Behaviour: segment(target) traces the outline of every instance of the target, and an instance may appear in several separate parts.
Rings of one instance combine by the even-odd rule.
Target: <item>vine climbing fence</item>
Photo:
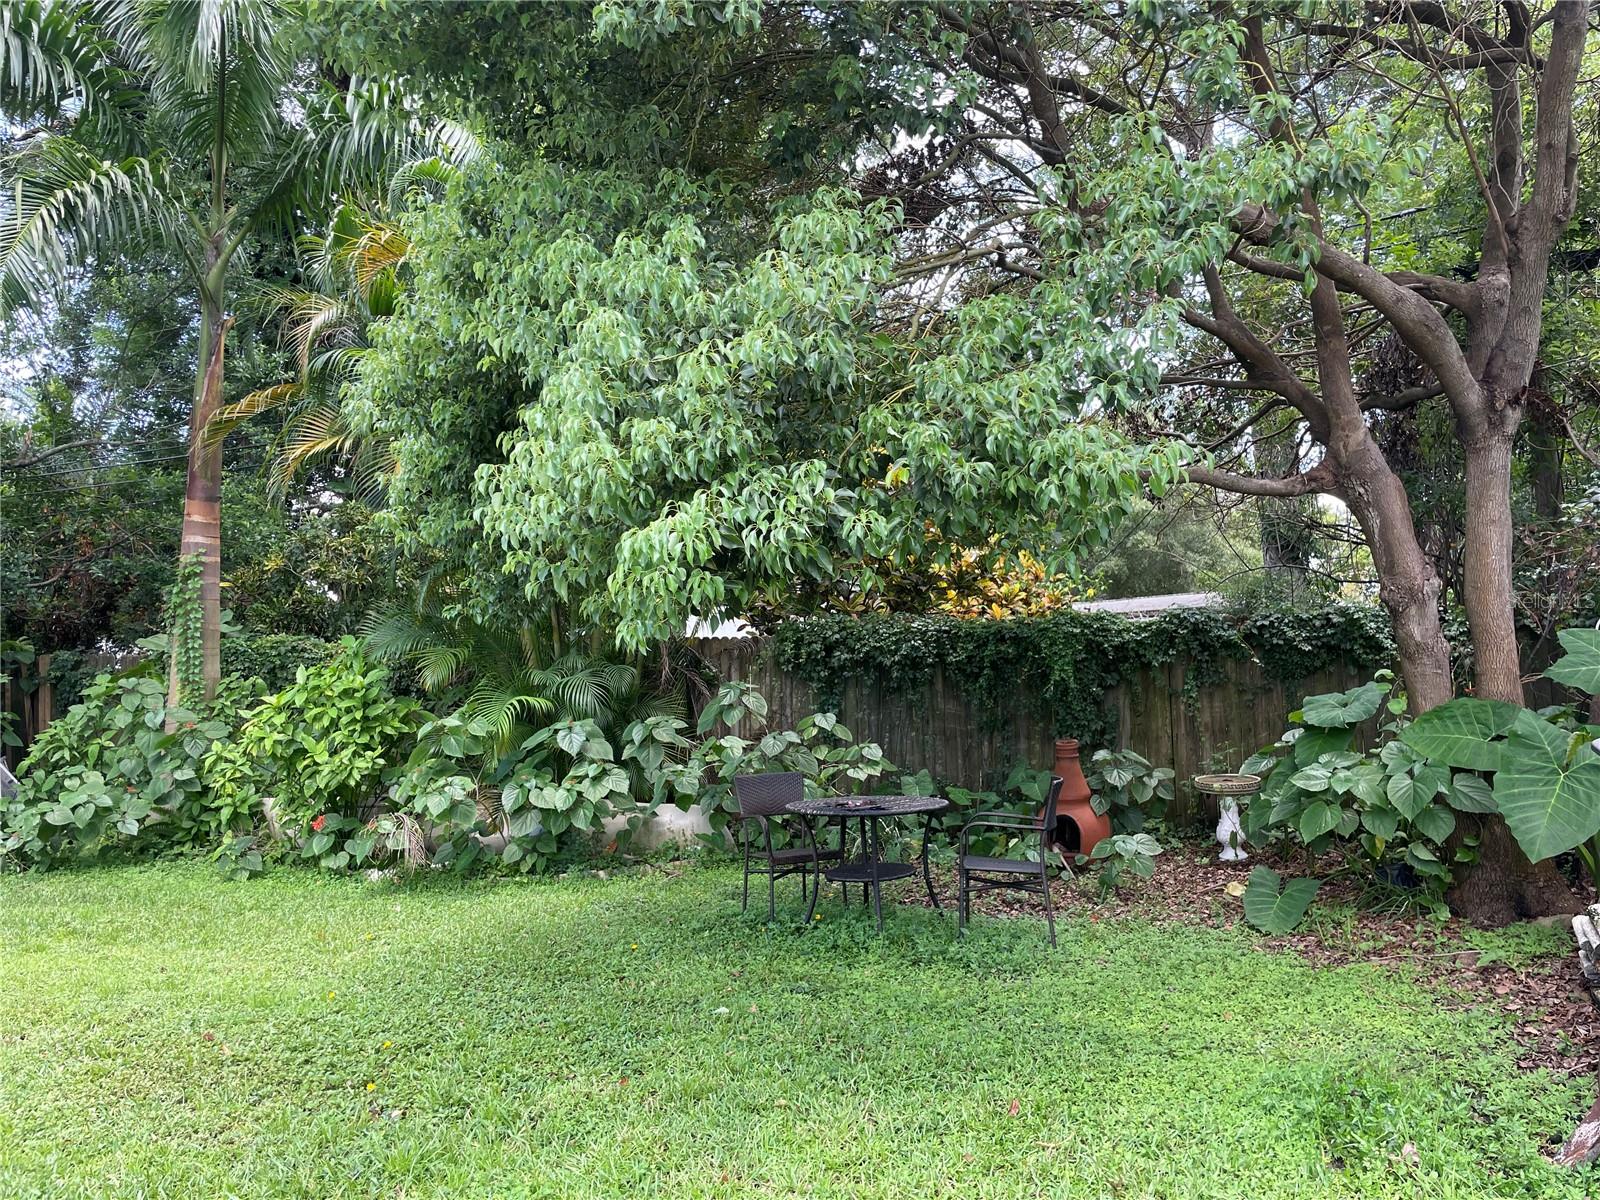
[[[876,741],[896,766],[908,773],[926,769],[938,782],[972,788],[997,788],[1017,763],[1047,768],[1057,736],[1077,736],[1086,755],[1101,747],[1132,748],[1158,766],[1172,767],[1181,783],[1196,773],[1236,769],[1246,756],[1283,733],[1287,715],[1306,695],[1346,689],[1371,678],[1393,655],[1381,617],[1343,605],[1333,610],[1238,622],[1217,613],[1184,613],[1141,622],[1104,614],[1075,614],[994,622],[928,618],[818,618],[784,623],[769,637],[700,640],[696,650],[718,678],[753,682],[769,700],[769,728],[786,728],[817,709],[833,709],[858,738]],[[1171,814],[1178,821],[1204,816],[1188,786],[1180,786]]]

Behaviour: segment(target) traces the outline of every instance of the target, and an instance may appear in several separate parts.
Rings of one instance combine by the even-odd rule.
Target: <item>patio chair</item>
[[[775,920],[775,885],[778,878],[798,873],[802,880],[802,898],[811,897],[807,918],[808,924],[814,915],[821,882],[822,862],[841,858],[841,850],[820,850],[809,819],[787,812],[788,804],[804,799],[804,777],[799,771],[734,777],[734,789],[740,811],[741,839],[743,846],[743,888],[741,911],[747,911],[750,875],[767,875],[769,883],[769,921]],[[772,819],[787,820],[799,831],[799,844],[779,849],[773,848]],[[760,828],[760,846],[752,846],[752,823]]]
[[[1056,946],[1049,877],[1050,838],[1056,826],[1058,803],[1063,784],[1060,776],[1053,776],[1044,805],[1033,818],[1012,813],[982,812],[969,819],[960,831],[957,863],[958,885],[958,936],[963,935],[969,917],[972,896],[998,890],[1018,891],[1043,896],[1051,947]],[[969,835],[973,829],[1005,829],[1038,836],[1038,861],[969,854]]]

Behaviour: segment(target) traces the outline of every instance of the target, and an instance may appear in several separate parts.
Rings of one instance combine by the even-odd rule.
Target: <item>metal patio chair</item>
[[[740,812],[741,838],[743,845],[743,891],[740,911],[747,911],[750,875],[767,875],[769,883],[769,922],[775,919],[775,880],[798,872],[802,880],[802,899],[811,898],[806,921],[813,919],[822,880],[822,862],[841,859],[842,849],[820,850],[809,819],[788,812],[788,804],[804,799],[804,777],[799,771],[734,777],[734,789]],[[799,831],[800,842],[792,846],[774,849],[771,822],[786,819]],[[752,846],[752,823],[760,828],[760,846]]]
[[[969,918],[972,896],[998,890],[1018,891],[1043,897],[1051,947],[1056,945],[1049,876],[1050,838],[1056,826],[1058,802],[1063,785],[1061,777],[1053,775],[1046,801],[1036,816],[1030,819],[1017,814],[991,811],[980,813],[969,819],[960,831],[957,864],[958,886],[958,935],[963,935]],[[996,828],[1032,834],[1038,837],[1038,861],[970,854],[968,850],[970,832],[975,829]]]

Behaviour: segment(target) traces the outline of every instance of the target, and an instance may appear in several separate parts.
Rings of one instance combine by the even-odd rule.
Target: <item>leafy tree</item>
[[[975,304],[937,333],[893,328],[879,304],[892,290],[898,210],[827,190],[790,196],[782,178],[851,144],[868,125],[928,127],[933,119],[887,84],[867,89],[882,111],[858,104],[852,82],[838,105],[818,101],[830,65],[855,63],[866,13],[713,8],[700,21],[628,6],[515,8],[462,11],[331,9],[362,66],[426,76],[438,90],[517,115],[526,152],[503,146],[496,168],[470,171],[444,201],[401,220],[411,244],[411,280],[398,315],[375,329],[352,394],[357,422],[393,443],[397,466],[392,498],[404,538],[460,570],[474,615],[489,616],[514,579],[526,605],[558,604],[582,630],[601,630],[634,652],[681,634],[686,621],[780,598],[799,579],[876,584],[872,561],[947,557],[965,547],[1036,545],[1056,565],[1071,565],[1131,508],[1146,478],[1157,491],[1172,479],[1177,451],[1133,447],[1093,416],[1102,398],[1076,385],[1084,360],[1036,353],[1029,338],[1044,326],[1092,321],[1068,296],[1025,316],[1014,303]],[[800,152],[759,103],[718,104],[718,80],[680,72],[686,59],[734,72],[817,118],[828,137]],[[503,53],[536,32],[549,46],[527,78],[477,87],[452,75],[451,56]],[[1123,357],[1122,335],[1108,330],[1095,374],[1108,376]]]
[[[554,179],[522,178],[522,194],[594,191],[647,188],[654,214],[691,214],[687,245],[654,228],[628,263],[643,295],[674,296],[650,271],[708,247],[719,264],[761,263],[773,245],[820,273],[848,220],[858,221],[853,270],[874,280],[832,316],[852,387],[806,417],[843,425],[894,398],[900,435],[949,447],[955,464],[985,461],[937,421],[923,439],[929,396],[1029,439],[1098,415],[1185,459],[1190,480],[1265,499],[1336,495],[1361,525],[1397,641],[1408,698],[1422,712],[1454,692],[1436,571],[1422,543],[1405,479],[1385,454],[1383,422],[1420,405],[1444,408],[1464,484],[1462,586],[1480,695],[1522,700],[1512,592],[1512,453],[1538,354],[1550,268],[1580,198],[1581,120],[1596,100],[1583,75],[1588,3],[1177,6],[1140,0],[1123,6],[1030,3],[652,6],[413,8],[390,23],[369,7],[345,13],[341,43],[362,61],[429,76],[433,96],[505,126]],[[698,579],[696,561],[742,546],[740,525],[705,519],[701,489],[663,490],[611,450],[660,411],[631,399],[657,380],[613,390],[609,372],[679,370],[685,348],[629,302],[610,302],[581,337],[553,334],[542,313],[556,302],[484,254],[450,272],[473,307],[431,309],[434,322],[473,335],[508,376],[495,384],[508,458],[475,453],[451,468],[480,488],[478,512],[534,590],[577,586],[597,609],[685,587],[691,609],[738,601],[749,589]],[[661,546],[639,555],[643,525],[600,525],[595,540],[616,545],[625,571],[569,575],[548,557],[553,517],[590,532],[532,473],[575,467],[580,492],[610,484],[638,499]],[[1484,819],[1481,862],[1454,900],[1487,921],[1568,905],[1552,871],[1529,865],[1498,820]],[[940,523],[954,507],[932,459],[912,456],[869,418],[863,440],[888,452],[876,474],[819,438],[817,458],[841,466],[866,510],[894,527],[912,507],[874,511],[902,480]],[[1044,475],[1043,462],[991,461],[958,481],[982,510],[1029,507],[1017,474]],[[830,203],[836,216],[779,203],[803,184],[846,184],[889,209]],[[618,209],[565,242],[587,268],[617,237]],[[625,266],[606,258],[578,296],[610,301]],[[596,368],[586,377],[550,369],[584,335]],[[664,165],[675,164],[703,194],[656,188]],[[531,62],[479,87],[481,61]],[[660,627],[668,606],[638,625],[613,611],[631,640]],[[1007,537],[1044,540],[1044,524],[1001,521]],[[750,271],[696,277],[726,295]],[[1056,529],[1071,529],[1084,510],[1057,504]],[[816,536],[838,563],[853,543]],[[806,568],[779,555],[758,574]],[[539,259],[547,275],[568,269],[567,257]],[[1093,461],[1097,476],[1137,461]],[[731,341],[763,328],[757,310]],[[471,221],[445,233],[470,240]],[[521,302],[494,306],[497,288]]]
[[[1579,130],[1574,120],[1585,48],[1589,6],[1581,1],[1548,5],[1334,5],[1316,12],[1266,6],[1213,11],[1136,5],[1114,15],[1029,7],[947,14],[968,39],[952,71],[977,70],[994,100],[973,112],[970,128],[1011,169],[995,185],[1015,192],[1016,244],[999,253],[965,224],[963,243],[987,268],[1019,275],[1032,294],[1072,286],[1105,311],[1154,302],[1190,332],[1169,342],[1169,388],[1249,396],[1240,426],[1197,439],[1217,453],[1191,462],[1189,478],[1243,494],[1281,498],[1323,493],[1339,496],[1363,526],[1394,628],[1409,697],[1419,711],[1446,701],[1454,691],[1439,611],[1440,582],[1417,536],[1410,500],[1375,431],[1383,415],[1441,398],[1448,407],[1465,480],[1463,590],[1479,695],[1522,701],[1512,590],[1511,452],[1538,352],[1545,287],[1560,237],[1578,202]],[[1470,915],[1496,920],[1570,904],[1549,868],[1532,869],[1498,820],[1485,820],[1481,865],[1455,897]],[[1424,160],[1457,143],[1471,185],[1474,237],[1427,250],[1380,216],[1434,199],[1415,184]],[[1288,413],[1304,450],[1296,471],[1259,475],[1249,430],[1273,413]],[[1412,368],[1395,388],[1375,385],[1371,353],[1387,344],[1401,348]],[[1284,310],[1292,319],[1268,325],[1261,318]]]
[[[337,85],[310,70],[299,30],[300,7],[285,0],[240,0],[219,4],[164,0],[110,0],[106,3],[50,3],[45,0],[13,0],[0,9],[0,40],[7,48],[0,103],[27,130],[0,174],[0,298],[10,308],[46,302],[73,266],[111,248],[151,242],[173,249],[198,300],[199,316],[181,553],[201,560],[203,680],[208,697],[220,680],[221,451],[204,430],[221,405],[224,387],[223,357],[234,268],[245,244],[264,230],[289,227],[302,214],[323,207],[338,187],[369,178],[376,165],[416,139],[415,121],[391,90],[357,81]]]

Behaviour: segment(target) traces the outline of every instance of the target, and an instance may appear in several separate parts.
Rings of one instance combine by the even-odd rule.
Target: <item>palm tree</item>
[[[409,251],[409,243],[394,223],[370,215],[353,204],[340,204],[326,234],[301,237],[300,248],[309,287],[267,287],[261,294],[267,307],[282,316],[284,338],[294,353],[295,377],[254,391],[217,412],[207,431],[212,440],[220,440],[241,422],[271,412],[283,412],[283,424],[267,466],[269,491],[281,496],[302,470],[324,459],[339,463],[358,497],[371,501],[381,494],[394,459],[384,438],[358,435],[341,407],[341,390],[367,349],[369,324],[393,314],[400,289],[398,270]]]
[[[22,131],[0,166],[0,306],[45,304],[73,269],[106,248],[158,243],[174,252],[186,267],[196,290],[200,325],[180,554],[199,559],[202,652],[199,685],[209,699],[220,680],[220,444],[204,432],[222,402],[231,267],[252,237],[282,231],[329,208],[338,194],[377,182],[385,163],[413,160],[438,131],[422,129],[413,111],[392,87],[370,81],[335,82],[318,72],[300,37],[302,6],[293,0],[0,0],[0,106]],[[178,676],[175,646],[172,691],[190,689]]]
[[[216,412],[207,435],[219,441],[241,422],[276,410],[285,414],[277,444],[268,463],[269,489],[281,496],[299,472],[316,462],[330,459],[342,466],[356,496],[369,501],[380,497],[395,464],[389,443],[383,437],[355,430],[342,407],[341,392],[369,347],[368,327],[393,314],[403,285],[401,273],[412,245],[398,222],[398,214],[412,203],[437,197],[464,166],[482,156],[478,139],[454,126],[437,129],[444,153],[404,164],[393,174],[384,208],[345,202],[335,208],[326,233],[301,237],[298,249],[310,287],[269,287],[261,293],[268,307],[282,316],[284,337],[295,353],[296,377],[257,390]]]
[[[558,646],[554,626],[548,619],[491,624],[448,613],[431,587],[423,587],[414,608],[390,608],[371,617],[364,628],[367,646],[379,660],[408,662],[415,670],[418,684],[425,692],[457,701],[456,716],[482,725],[504,753],[542,721],[591,720],[613,736],[635,718],[652,715],[687,716],[680,692],[670,687],[657,692],[647,688],[635,667]]]

